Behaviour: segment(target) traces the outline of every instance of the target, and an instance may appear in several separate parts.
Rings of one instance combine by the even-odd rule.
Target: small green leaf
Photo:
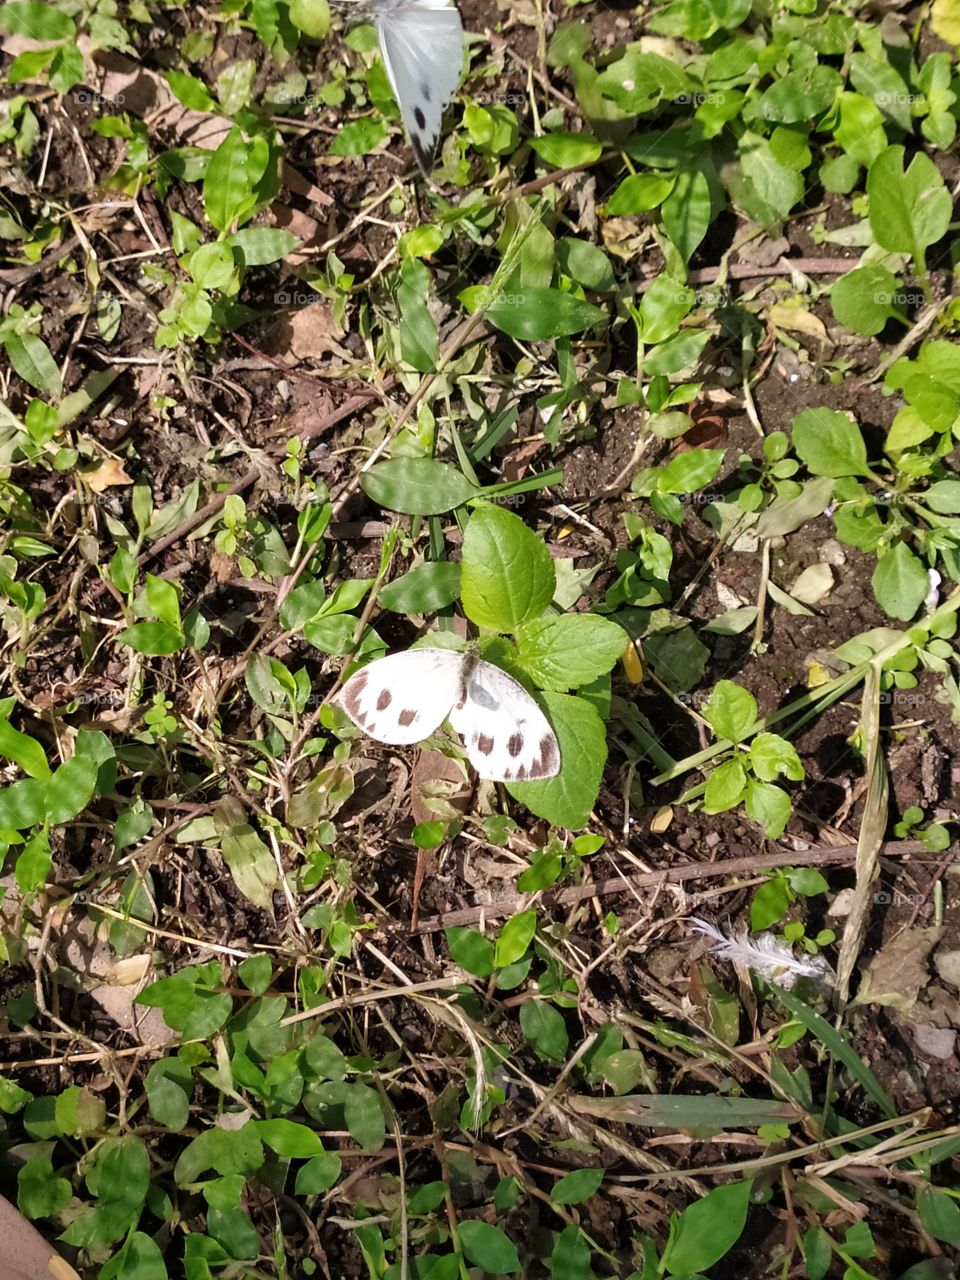
[[[529,144],[534,151],[538,155],[550,165],[557,168],[575,167],[589,164],[599,159],[603,149],[602,144],[590,134],[556,132],[547,134],[531,139]]]
[[[525,954],[536,932],[537,915],[535,910],[531,909],[513,916],[502,927],[495,946],[495,968],[503,968],[516,962]]]
[[[757,705],[753,695],[730,680],[720,680],[716,685],[702,713],[718,737],[736,743],[742,741],[749,733],[757,719]]]
[[[361,488],[371,500],[388,509],[412,515],[432,515],[441,514],[461,506],[477,494],[477,489],[458,469],[436,459],[400,457],[377,464],[361,476]]]
[[[444,561],[430,561],[417,566],[381,589],[378,600],[381,606],[394,612],[406,614],[422,614],[433,613],[453,603],[460,594],[460,564]]]
[[[524,1036],[539,1058],[551,1062],[565,1062],[569,1047],[569,1037],[563,1016],[554,1005],[545,1000],[531,999],[522,1004],[520,1012],[520,1023]]]
[[[588,1199],[598,1191],[603,1181],[604,1173],[603,1168],[584,1168],[576,1170],[557,1181],[550,1193],[551,1199],[558,1204],[579,1204]]]
[[[502,1230],[477,1219],[466,1219],[459,1223],[458,1229],[462,1250],[467,1261],[494,1276],[517,1273],[520,1269],[520,1261],[515,1247]]]
[[[825,408],[805,409],[793,420],[791,431],[793,445],[797,454],[814,475],[832,478],[851,476],[870,476],[864,440],[859,428],[846,414]]]
[[[706,1271],[727,1254],[742,1233],[750,1201],[752,1181],[739,1181],[715,1188],[678,1215],[672,1215],[668,1241],[663,1253],[661,1265],[668,1274],[678,1277]]]
[[[318,1134],[306,1125],[282,1118],[255,1121],[256,1133],[265,1145],[282,1157],[301,1159],[310,1158],[324,1153],[323,1145]]]
[[[880,553],[871,581],[876,599],[888,616],[903,621],[911,621],[925,599],[929,589],[928,577],[922,562],[903,541]]]
[[[556,289],[545,287],[524,287],[523,291],[516,294],[496,296],[485,312],[489,322],[509,336],[523,341],[538,342],[579,333],[606,320],[605,312],[592,304]]]
[[[0,722],[0,754],[20,766],[30,777],[38,779],[50,779],[51,772],[43,747],[37,740],[16,730],[4,717]]]
[[[450,927],[445,930],[447,942],[451,957],[456,964],[474,976],[483,978],[491,975],[496,967],[494,944],[477,931],[464,927]]]

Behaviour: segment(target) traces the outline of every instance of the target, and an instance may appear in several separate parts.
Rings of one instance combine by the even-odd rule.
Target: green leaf
[[[858,426],[846,414],[825,408],[805,409],[794,418],[791,429],[794,450],[812,473],[819,476],[834,478],[850,476],[870,476],[864,439]]]
[[[27,894],[33,892],[47,881],[52,865],[52,854],[48,838],[44,830],[37,832],[26,842],[15,863],[15,878],[18,886],[22,893]]]
[[[531,139],[529,143],[533,151],[550,165],[557,168],[563,168],[587,165],[599,159],[603,151],[602,144],[590,134],[556,132]]]
[[[922,496],[921,501],[931,510],[942,515],[960,515],[960,480],[941,480],[931,485]],[[3,747],[0,742],[0,750],[5,754],[10,754]]]
[[[919,273],[925,271],[925,249],[945,236],[952,214],[951,197],[933,161],[924,152],[918,152],[904,172],[904,146],[891,146],[881,153],[870,167],[867,180],[870,225],[877,243],[890,251],[910,254]]]
[[[456,964],[476,977],[488,977],[495,971],[495,952],[493,943],[477,931],[464,927],[450,927],[445,930],[447,942],[451,957]]]
[[[179,102],[190,109],[203,112],[217,112],[218,106],[203,83],[195,77],[175,70],[164,72],[164,77]]]
[[[515,963],[525,954],[536,932],[537,915],[535,910],[531,909],[511,917],[501,928],[495,947],[495,968],[503,968]]]
[[[269,987],[272,977],[273,966],[268,955],[253,955],[241,962],[237,969],[238,976],[250,992],[256,995],[262,995]]]
[[[725,762],[712,771],[707,780],[704,795],[704,810],[709,814],[727,811],[739,804],[743,796],[747,782],[746,772],[738,757]]]
[[[902,318],[893,305],[898,281],[887,268],[878,263],[871,263],[855,269],[835,282],[831,289],[831,304],[836,319],[842,324],[858,333],[870,336],[879,334],[891,317]]]
[[[519,660],[524,669],[540,687],[561,692],[587,684],[610,671],[626,647],[629,638],[619,625],[592,614],[570,614],[557,617],[544,617],[521,625],[516,634]]]
[[[584,1168],[576,1170],[557,1181],[550,1193],[550,1197],[556,1204],[579,1204],[588,1199],[598,1191],[603,1181],[604,1173],[603,1168]]]
[[[51,824],[62,824],[78,816],[89,804],[97,784],[99,769],[96,760],[75,755],[60,765],[46,785],[46,817]]]
[[[763,827],[766,836],[770,839],[777,839],[783,833],[792,812],[792,805],[788,794],[781,788],[770,783],[747,779],[745,806],[748,816]]]
[[[255,1121],[256,1131],[262,1142],[278,1155],[288,1158],[304,1159],[313,1157],[324,1153],[322,1141],[316,1132],[304,1124],[281,1118]]]
[[[21,378],[49,399],[58,400],[62,394],[62,384],[59,370],[46,344],[36,334],[11,332],[5,337],[3,345],[14,369]]]
[[[340,1157],[334,1153],[325,1153],[308,1160],[298,1171],[295,1184],[296,1195],[318,1195],[336,1184],[342,1171],[342,1162]]]
[[[458,1231],[462,1250],[467,1261],[494,1276],[517,1273],[520,1269],[520,1261],[515,1247],[502,1230],[477,1219],[466,1219],[459,1222]]]
[[[705,236],[711,222],[712,206],[709,182],[701,169],[682,171],[677,175],[675,187],[661,205],[661,216],[664,228],[680,254],[683,261],[688,263]]]
[[[820,1227],[813,1227],[805,1233],[802,1243],[802,1250],[806,1267],[807,1280],[823,1280],[829,1269],[832,1258],[832,1249],[829,1236]]]
[[[241,1174],[245,1176],[258,1170],[264,1163],[263,1148],[253,1124],[249,1121],[241,1128],[229,1131],[214,1126],[203,1131],[181,1152],[174,1169],[174,1178],[180,1187],[197,1181],[200,1174],[212,1168],[220,1175]]]
[[[554,1005],[545,1000],[531,999],[522,1004],[520,1012],[520,1025],[526,1039],[538,1056],[546,1062],[565,1062],[569,1047],[569,1036],[563,1016]]]
[[[380,1151],[384,1143],[386,1134],[385,1119],[379,1093],[367,1085],[357,1083],[349,1087],[344,1103],[344,1112],[347,1128],[351,1136],[366,1153]]]
[[[300,243],[297,237],[290,232],[281,228],[261,227],[248,227],[236,232],[227,239],[226,243],[239,255],[242,266],[258,266],[267,265],[280,260],[293,251]]]
[[[56,1175],[49,1156],[39,1156],[29,1160],[20,1168],[17,1178],[18,1184],[17,1205],[23,1215],[31,1219],[50,1217],[60,1212],[71,1201],[72,1189],[69,1181]]]
[[[917,1206],[922,1221],[928,1232],[938,1240],[954,1245],[960,1245],[960,1208],[954,1199],[938,1189],[930,1186],[925,1186],[920,1189],[917,1199]]]
[[[512,631],[540,615],[550,605],[556,586],[555,571],[548,547],[515,515],[491,503],[476,506],[464,533],[461,572],[461,601],[465,615],[478,626],[498,631]]]
[[[720,470],[725,455],[723,450],[691,449],[677,455],[670,463],[657,471],[657,490],[663,493],[678,494],[693,493],[711,482]]]
[[[461,506],[477,494],[477,488],[456,468],[436,459],[400,457],[377,464],[361,475],[361,487],[368,497],[382,507],[411,515],[430,515],[441,514]]]
[[[400,282],[397,291],[398,325],[402,360],[421,373],[431,373],[436,367],[439,352],[437,323],[428,305],[430,290],[430,274],[426,265],[417,259],[407,258],[401,263]]]
[[[657,174],[631,174],[622,181],[610,199],[603,207],[602,212],[604,217],[615,217],[635,215],[649,211],[662,205],[673,190],[677,181],[676,177]]]
[[[145,1077],[145,1085],[150,1113],[155,1121],[174,1132],[180,1132],[186,1125],[189,1118],[189,1107],[193,1086],[192,1074],[189,1065],[179,1058],[160,1059],[151,1065]]]
[[[168,1280],[168,1274],[162,1254],[153,1238],[141,1231],[135,1231],[130,1234],[117,1254],[104,1265],[99,1273],[99,1280]]]
[[[584,697],[546,691],[541,699],[558,740],[561,753],[561,771],[556,777],[536,782],[520,782],[508,784],[508,792],[536,815],[557,826],[575,830],[586,824],[596,803],[607,755],[605,726],[594,705]]]
[[[750,749],[751,764],[758,777],[765,781],[774,781],[778,776],[782,775],[793,781],[801,781],[804,776],[804,768],[796,751],[791,744],[779,736],[769,732],[762,732],[753,739]]]
[[[551,1280],[592,1280],[593,1272],[591,1268],[591,1248],[586,1238],[578,1227],[572,1224],[564,1228],[562,1232],[557,1236],[550,1262]]]
[[[323,39],[328,33],[330,22],[330,16],[328,0],[291,0],[289,15],[292,25],[312,39]]]
[[[380,118],[369,117],[348,123],[340,129],[329,148],[329,154],[340,156],[360,156],[369,154],[388,136],[389,128],[386,122]]]
[[[117,637],[117,641],[128,646],[136,652],[157,656],[162,656],[176,653],[185,646],[185,636],[180,628],[165,622],[150,622],[136,623],[122,631]]]
[[[72,18],[53,5],[33,0],[12,0],[0,7],[0,27],[12,35],[24,36],[37,41],[62,41],[75,39],[76,29]]]
[[[235,126],[223,140],[209,160],[203,184],[204,207],[211,224],[220,232],[231,230],[234,224],[244,220],[253,210],[257,202],[256,187],[265,173],[269,157],[269,146],[264,138],[256,138],[249,142],[245,141],[239,128]]]
[[[669,1275],[680,1277],[707,1270],[727,1254],[742,1233],[750,1201],[752,1181],[739,1181],[715,1188],[678,1215],[671,1215],[669,1239],[663,1253],[661,1265]]]
[[[20,766],[30,777],[38,779],[49,779],[52,774],[42,745],[35,739],[18,731],[5,718],[0,720],[0,754]]]
[[[24,779],[0,791],[0,829],[24,830],[46,820],[48,782],[36,779]]]
[[[460,594],[460,565],[446,561],[430,561],[417,566],[381,589],[378,600],[382,607],[398,613],[409,614],[415,613],[424,614],[436,612],[454,602]]]
[[[702,710],[703,716],[711,726],[718,738],[737,743],[746,738],[755,724],[757,715],[757,704],[752,694],[728,679],[717,682],[709,700]]]
[[[779,76],[760,98],[760,112],[766,120],[782,124],[804,123],[828,110],[832,105],[843,84],[840,74],[832,68],[814,62],[814,65]]]
[[[880,553],[871,581],[875,597],[888,616],[903,621],[911,621],[925,599],[929,589],[928,577],[922,562],[903,541]]]
[[[242,805],[230,796],[219,803],[214,812],[216,822],[221,832],[221,852],[237,887],[251,902],[265,910],[272,909],[273,894],[280,886],[279,876],[275,860],[270,850],[247,820]]]
[[[606,320],[606,315],[600,308],[557,289],[525,286],[520,293],[496,296],[485,312],[489,322],[509,336],[525,341],[536,342],[579,333]]]

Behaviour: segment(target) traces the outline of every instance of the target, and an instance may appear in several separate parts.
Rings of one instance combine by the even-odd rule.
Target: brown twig
[[[710,863],[689,863],[661,870],[614,877],[581,885],[572,885],[544,894],[541,900],[544,906],[568,906],[589,899],[626,891],[711,878],[753,874],[763,868],[839,864],[853,862],[858,844],[852,842],[838,846],[813,846],[804,851],[781,849],[768,853]],[[481,919],[501,918],[514,913],[525,895],[515,894],[485,905],[446,912],[419,921],[411,930],[419,934],[435,932],[448,927],[473,925]],[[881,856],[907,857],[929,851],[921,841],[892,841],[884,843]]]

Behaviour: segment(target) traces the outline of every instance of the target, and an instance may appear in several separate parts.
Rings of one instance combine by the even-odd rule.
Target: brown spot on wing
[[[405,709],[400,714],[398,720],[400,726],[405,728],[410,726],[416,718],[417,714],[416,710]]]
[[[539,754],[530,767],[530,779],[552,776],[558,771],[559,763],[555,740],[552,736],[544,736],[541,740],[539,746]]]
[[[384,711],[390,704],[392,700],[392,696],[389,690],[384,688],[381,692],[377,700],[376,706],[378,711]]]
[[[343,706],[354,719],[360,720],[358,713],[359,701],[367,683],[367,676],[365,672],[360,672],[349,680],[343,691],[342,698]]]
[[[487,735],[482,734],[477,736],[476,747],[479,752],[484,755],[490,755],[494,748],[494,742],[493,738]]]
[[[523,748],[524,740],[522,733],[516,732],[510,738],[507,745],[508,751],[511,757],[515,757],[519,755]]]

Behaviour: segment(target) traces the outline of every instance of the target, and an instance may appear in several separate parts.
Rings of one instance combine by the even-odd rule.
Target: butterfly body
[[[432,164],[444,109],[458,86],[463,60],[463,26],[459,11],[445,0],[363,0],[363,6],[372,16],[386,73],[399,107],[403,124],[421,170],[426,177]]]
[[[494,781],[536,780],[553,776],[560,770],[560,753],[555,734],[536,702],[521,684],[498,667],[481,659],[475,652],[425,647],[395,654],[374,661],[350,678],[337,699],[355,724],[375,740],[395,745],[409,745],[431,735],[446,719],[462,737],[468,758],[481,776]]]

